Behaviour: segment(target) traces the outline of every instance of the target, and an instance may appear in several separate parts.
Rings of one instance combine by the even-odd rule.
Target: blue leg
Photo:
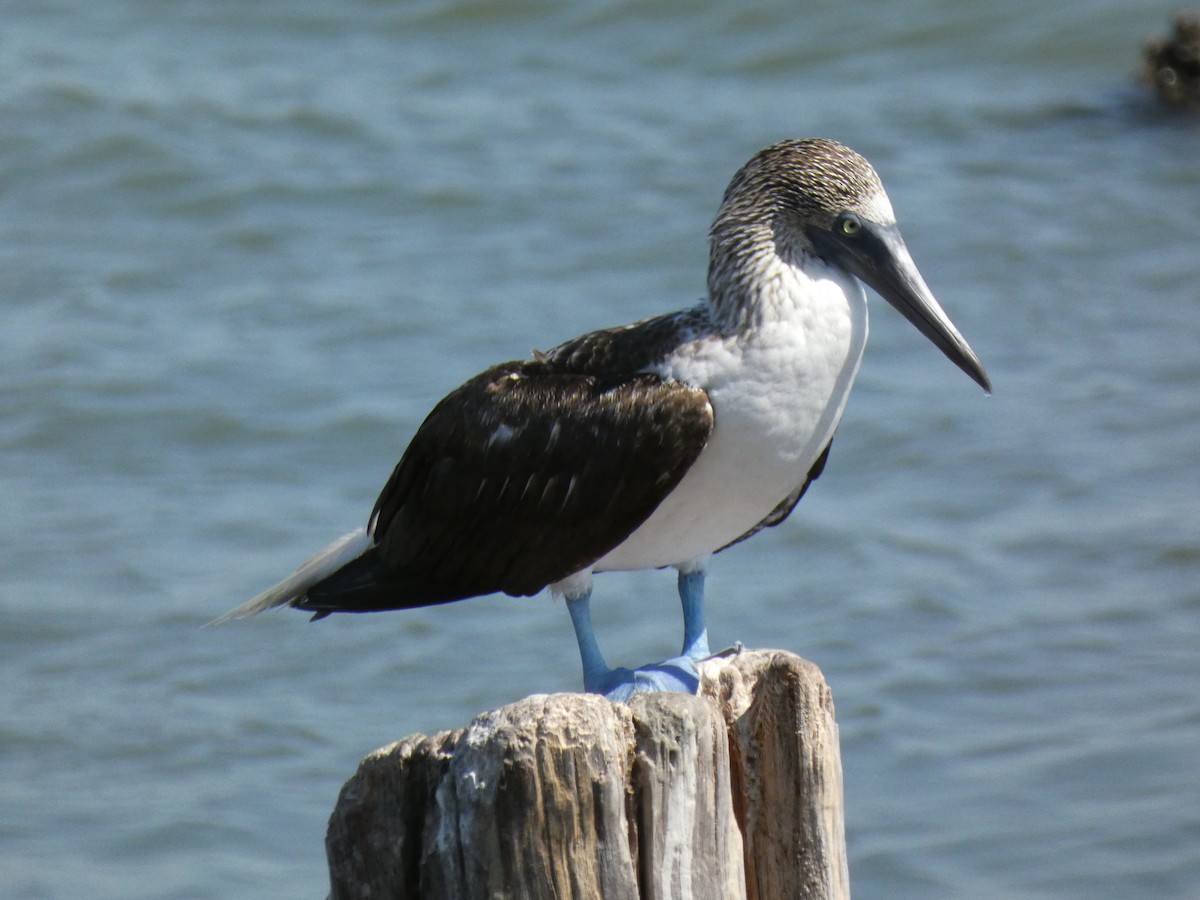
[[[607,678],[611,673],[604,659],[594,632],[590,611],[590,601],[591,593],[590,589],[584,594],[576,598],[567,597],[566,602],[576,635],[582,662],[585,691],[592,693],[605,693],[603,687]]]
[[[704,570],[690,572],[679,571],[678,580],[679,594],[682,602],[684,619],[684,639],[681,653],[683,657],[693,660],[700,660],[710,655],[704,612],[704,595],[705,575]]]
[[[627,701],[638,692],[671,691],[695,694],[699,687],[699,677],[695,662],[709,655],[708,644],[703,611],[704,572],[679,573],[679,591],[684,610],[685,630],[683,651],[680,656],[633,670],[622,667],[610,669],[604,659],[594,632],[590,612],[590,591],[577,597],[567,597],[566,601],[576,635],[582,661],[585,692],[602,694],[612,701]]]

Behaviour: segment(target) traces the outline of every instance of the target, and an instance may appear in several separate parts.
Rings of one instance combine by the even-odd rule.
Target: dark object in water
[[[1200,15],[1181,13],[1175,19],[1172,33],[1169,37],[1148,42],[1143,51],[1142,79],[1150,84],[1163,102],[1174,108],[1200,113]]]

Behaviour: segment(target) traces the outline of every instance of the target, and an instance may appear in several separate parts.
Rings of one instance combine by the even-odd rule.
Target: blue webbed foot
[[[592,673],[584,679],[585,692],[602,694],[608,699],[615,702],[626,702],[638,693],[666,691],[696,694],[699,688],[699,675],[694,659],[681,656],[635,669],[620,667]]]
[[[590,590],[576,598],[567,597],[567,604],[574,626],[583,664],[585,692],[602,694],[611,701],[626,702],[636,693],[668,691],[696,694],[699,689],[698,662],[710,656],[703,611],[704,571],[681,572],[678,583],[684,614],[684,640],[681,655],[635,669],[608,667],[604,660],[593,630],[590,614]]]

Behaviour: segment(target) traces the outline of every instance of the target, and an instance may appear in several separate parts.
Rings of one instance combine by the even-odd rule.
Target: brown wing
[[[654,366],[672,348],[688,338],[688,334],[703,333],[713,328],[706,305],[699,305],[690,309],[649,318],[627,326],[594,331],[565,342],[538,356],[555,367],[574,372],[596,374],[616,372],[638,372]]]
[[[714,417],[705,392],[649,374],[601,375],[566,372],[552,362],[530,361],[500,364],[470,380],[439,403],[420,428],[378,500],[370,524],[378,546],[316,587],[297,605],[320,612],[389,609],[434,604],[498,591],[527,596],[590,565],[630,535],[675,487],[708,441]]]

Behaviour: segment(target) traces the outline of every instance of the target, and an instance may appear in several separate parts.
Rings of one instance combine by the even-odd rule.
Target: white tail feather
[[[218,625],[237,619],[245,618],[275,607],[282,606],[305,594],[308,589],[361,555],[372,546],[373,540],[365,526],[341,537],[303,563],[295,573],[241,605],[212,620],[208,625]]]

